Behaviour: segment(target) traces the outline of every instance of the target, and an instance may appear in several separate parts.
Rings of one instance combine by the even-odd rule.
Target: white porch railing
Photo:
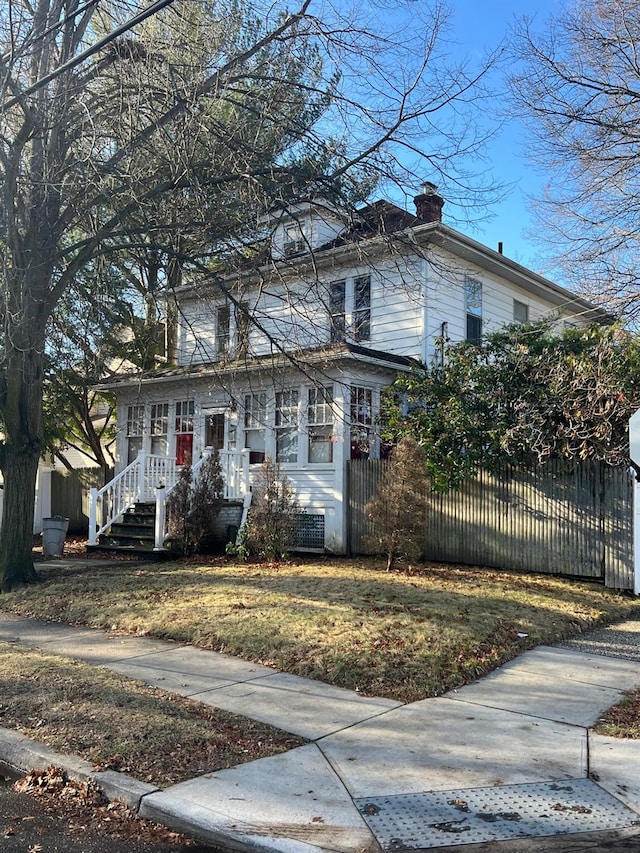
[[[166,500],[178,481],[179,472],[174,459],[140,452],[137,458],[100,490],[91,488],[90,493],[88,545],[96,545],[99,536],[122,517],[125,512],[138,501],[156,502],[155,534],[154,550],[162,550],[166,533]],[[242,499],[249,491],[249,450],[236,451],[220,451],[220,460],[225,486],[224,499]],[[192,472],[195,478],[200,467],[209,454],[205,454],[193,466]]]
[[[243,499],[250,493],[249,482],[249,449],[239,451],[218,451],[224,484],[224,498],[228,500]],[[154,551],[163,550],[167,532],[167,499],[175,487],[177,480],[170,486],[156,488],[155,534]],[[207,451],[192,467],[193,481],[197,480],[199,470],[205,460],[209,458],[211,451]]]
[[[88,545],[96,545],[98,537],[103,533],[138,501],[154,501],[156,489],[167,484],[174,485],[177,480],[176,461],[167,457],[147,454],[141,451],[137,458],[100,490],[94,488],[90,489],[89,530]]]

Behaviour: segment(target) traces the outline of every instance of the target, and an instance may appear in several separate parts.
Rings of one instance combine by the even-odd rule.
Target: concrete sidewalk
[[[577,833],[624,830],[640,821],[640,742],[614,740],[593,734],[589,728],[624,692],[640,684],[640,622],[628,622],[564,647],[539,647],[522,655],[487,677],[444,696],[402,706],[388,699],[362,697],[355,693],[286,674],[222,654],[144,638],[112,637],[97,631],[35,621],[0,613],[0,641],[16,642],[93,663],[211,705],[266,722],[309,739],[311,743],[287,753],[207,775],[159,791],[116,774],[99,774],[109,796],[121,795],[140,807],[140,814],[205,838],[226,850],[296,853],[418,850]],[[0,735],[0,759],[29,770],[28,761],[44,761],[42,750],[14,733]],[[70,759],[79,773],[91,772],[88,763]]]

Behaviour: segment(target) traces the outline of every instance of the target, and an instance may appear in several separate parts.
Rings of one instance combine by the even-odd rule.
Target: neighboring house
[[[275,459],[294,484],[299,502],[307,513],[308,543],[340,554],[346,548],[345,463],[349,458],[378,457],[384,452],[376,426],[382,389],[414,364],[441,357],[444,341],[479,340],[483,333],[507,324],[553,316],[560,325],[607,321],[606,315],[588,302],[441,222],[443,200],[429,183],[415,199],[416,216],[380,200],[351,215],[321,200],[274,212],[261,223],[271,235],[271,247],[261,263],[218,279],[186,286],[180,291],[176,362],[147,373],[123,374],[107,386],[118,400],[117,470],[129,469],[102,499],[118,516],[138,492],[152,498],[154,485],[171,486],[181,465],[200,459],[208,447],[220,450],[230,498],[241,496],[265,456]],[[103,528],[110,521],[103,511]]]
[[[43,525],[43,519],[51,516],[51,475],[53,470],[53,466],[49,458],[40,460],[36,477],[33,528],[34,535],[38,535],[42,533]],[[0,476],[0,526],[2,521],[4,501],[4,489],[1,474]]]

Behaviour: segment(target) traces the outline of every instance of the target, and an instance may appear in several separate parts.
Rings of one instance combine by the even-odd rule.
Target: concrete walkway
[[[208,704],[265,722],[309,739],[310,743],[287,753],[196,778],[161,791],[114,773],[96,774],[110,796],[122,796],[140,807],[140,814],[218,843],[222,849],[290,853],[388,851],[431,849],[512,839],[625,829],[640,821],[640,741],[621,741],[592,734],[589,727],[627,690],[640,685],[640,621],[628,622],[563,647],[540,647],[525,653],[482,680],[442,696],[405,705],[386,699],[362,697],[355,693],[286,674],[225,655],[145,638],[114,637],[98,631],[40,622],[0,613],[0,641],[20,643],[102,666]],[[61,758],[11,732],[0,730],[0,759],[24,769]],[[91,774],[90,764],[67,758],[77,773]]]

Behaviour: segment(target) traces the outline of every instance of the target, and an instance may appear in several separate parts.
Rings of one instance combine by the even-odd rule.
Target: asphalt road
[[[161,840],[168,833],[159,828],[161,838],[149,841],[141,840],[140,836],[146,834],[135,821],[125,822],[119,821],[116,832],[105,830],[105,812],[85,807],[76,812],[67,810],[60,811],[56,806],[55,797],[50,796],[41,800],[29,794],[16,792],[13,788],[14,779],[7,768],[0,764],[0,852],[5,853],[220,853],[219,848],[192,842]],[[621,831],[548,838],[533,838],[449,847],[419,851],[414,853],[640,853],[640,826]]]
[[[130,826],[126,823],[118,822],[117,833],[113,834],[93,825],[96,821],[104,825],[104,814],[92,816],[91,809],[85,808],[73,814],[61,814],[57,812],[55,798],[50,797],[43,801],[27,793],[18,793],[13,788],[14,777],[8,776],[9,770],[0,765],[0,850],[4,853],[219,853],[218,848],[194,843],[189,845],[181,842],[147,841],[140,840],[141,832],[132,821]]]

